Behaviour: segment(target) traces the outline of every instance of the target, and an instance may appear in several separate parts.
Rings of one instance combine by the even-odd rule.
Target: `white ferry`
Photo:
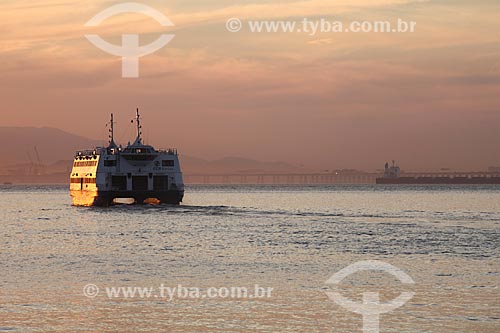
[[[151,146],[143,144],[141,136],[141,130],[139,110],[137,109],[136,119],[137,137],[133,143],[124,148],[115,144],[114,139],[114,129],[113,114],[111,114],[109,143],[108,147],[97,147],[91,150],[76,151],[70,178],[70,194],[72,198],[73,205],[82,206],[109,206],[126,199],[134,203],[157,203],[178,204],[183,201],[184,187],[183,178],[176,149],[158,150]]]

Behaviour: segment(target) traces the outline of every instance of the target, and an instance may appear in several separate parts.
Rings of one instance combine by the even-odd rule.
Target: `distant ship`
[[[500,173],[483,172],[477,173],[458,172],[434,173],[426,173],[421,175],[417,174],[413,175],[407,175],[401,176],[401,169],[392,160],[392,165],[389,167],[389,163],[385,163],[384,176],[376,179],[376,184],[500,184]]]
[[[76,151],[70,178],[70,194],[72,198],[73,205],[82,206],[107,206],[115,204],[120,199],[127,199],[139,204],[146,203],[157,203],[178,204],[183,201],[184,189],[183,177],[176,149],[158,150],[149,145],[145,145],[142,140],[139,110],[137,109],[136,117],[137,137],[133,143],[124,148],[115,144],[114,139],[114,127],[113,114],[111,114],[109,143],[108,147],[97,147],[90,150]]]

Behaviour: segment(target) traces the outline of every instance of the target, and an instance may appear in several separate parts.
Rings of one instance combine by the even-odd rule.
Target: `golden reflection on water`
[[[88,207],[93,205],[97,196],[97,191],[71,191],[70,193],[72,200],[73,205],[76,206],[81,206]]]
[[[96,199],[98,195],[97,191],[69,191],[72,199],[72,204],[75,206],[89,207],[96,204]],[[133,198],[115,198],[112,203],[115,204],[122,204],[131,205],[136,203],[136,200]],[[157,205],[162,202],[156,198],[146,198],[141,204]]]

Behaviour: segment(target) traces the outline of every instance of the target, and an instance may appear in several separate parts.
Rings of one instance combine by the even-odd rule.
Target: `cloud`
[[[397,6],[414,3],[425,3],[430,0],[338,0],[334,1],[328,0],[309,0],[307,1],[290,1],[275,3],[267,3],[236,5],[226,7],[207,11],[196,12],[196,11],[178,14],[173,16],[179,24],[186,24],[214,22],[225,20],[232,17],[237,17],[241,19],[266,19],[294,17],[330,16],[355,11],[371,9],[379,7]]]
[[[316,39],[309,41],[308,40],[308,44],[315,45],[329,45],[333,43],[334,42],[332,38],[325,38],[321,39]]]
[[[84,34],[98,29],[90,29],[83,26],[86,21],[111,4],[109,1],[93,1],[83,2],[63,1],[47,1],[36,0],[9,2],[0,4],[1,16],[1,22],[0,29],[4,31],[3,42],[0,46],[0,52],[10,52],[18,49],[24,50],[32,45],[39,45],[43,43],[65,42],[81,38]],[[342,0],[333,2],[329,0],[310,0],[306,1],[291,1],[276,3],[241,4],[200,11],[193,9],[185,10],[181,4],[176,12],[163,3],[157,9],[168,15],[179,29],[222,22],[231,17],[238,17],[242,19],[268,19],[288,17],[331,16],[343,13],[380,7],[397,6],[405,4],[426,2],[422,0]],[[128,29],[139,26],[142,33],[161,31],[159,26],[148,17],[140,15],[122,15],[102,25],[99,30],[104,34],[111,35],[122,35],[124,26]]]

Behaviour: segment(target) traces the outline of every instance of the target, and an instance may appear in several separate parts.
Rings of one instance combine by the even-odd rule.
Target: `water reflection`
[[[416,281],[414,299],[402,308],[383,318],[382,332],[455,332],[459,331],[492,332],[499,326],[494,304],[498,304],[499,256],[500,190],[489,188],[446,188],[426,190],[409,188],[392,191],[385,188],[340,186],[320,188],[283,187],[199,187],[188,189],[185,202],[182,206],[159,205],[99,207],[72,207],[66,188],[37,187],[1,189],[0,208],[4,216],[0,236],[2,269],[0,273],[0,330],[51,332],[92,331],[247,332],[361,332],[360,318],[333,305],[326,296],[324,282],[333,273],[357,260],[380,259],[403,269]],[[98,285],[155,286],[162,284],[206,287],[263,285],[275,288],[272,299],[238,300],[112,300],[102,297],[91,300],[82,296],[82,289],[88,282]],[[382,276],[368,277],[358,276],[344,284],[342,292],[354,299],[367,289],[376,289],[389,301],[400,288]]]

